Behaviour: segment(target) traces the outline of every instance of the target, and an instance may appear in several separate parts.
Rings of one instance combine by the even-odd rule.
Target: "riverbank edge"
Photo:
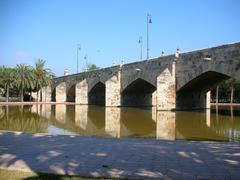
[[[0,106],[7,106],[7,105],[11,106],[15,106],[30,105],[35,105],[50,104],[54,104],[52,105],[59,104],[74,105],[78,105],[77,103],[71,102],[0,102]]]
[[[59,104],[74,105],[81,105],[81,104],[73,102],[0,102],[0,106],[7,106],[5,105],[14,106],[29,105],[41,104],[39,105],[46,104]],[[211,106],[240,106],[240,103],[211,103]]]
[[[211,106],[240,106],[240,103],[211,103]]]

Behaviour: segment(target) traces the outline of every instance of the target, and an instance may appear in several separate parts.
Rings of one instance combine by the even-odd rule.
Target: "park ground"
[[[185,141],[181,140],[173,141],[169,141],[150,139],[124,138],[120,139],[110,138],[75,136],[40,134],[35,134],[16,132],[12,132],[0,131],[0,169],[28,172],[57,174],[66,176],[71,175],[76,176],[96,178],[117,178],[140,179],[239,179],[240,175],[240,147],[238,142],[200,141]]]

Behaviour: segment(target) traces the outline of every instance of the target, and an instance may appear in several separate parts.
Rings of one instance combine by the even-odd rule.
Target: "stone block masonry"
[[[64,82],[60,83],[56,88],[56,102],[66,102],[66,83]]]
[[[121,104],[121,93],[120,95],[121,87],[121,72],[119,71],[117,75],[113,76],[108,80],[106,82],[106,106],[114,107],[122,105]]]
[[[76,96],[75,102],[78,104],[88,104],[88,86],[87,81],[86,79],[76,84],[76,94],[75,98]]]

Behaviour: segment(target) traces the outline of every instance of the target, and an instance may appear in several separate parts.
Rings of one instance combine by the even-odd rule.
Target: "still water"
[[[96,136],[105,136],[118,138],[127,137],[153,138],[171,140],[181,139],[196,140],[211,140],[240,141],[240,107],[216,107],[209,110],[189,112],[191,111],[166,112],[158,111],[154,108],[145,109],[135,108],[115,108],[92,106],[58,104],[58,105],[45,104],[43,105],[19,106],[0,106],[0,130],[20,131],[25,132],[58,134],[73,135]]]

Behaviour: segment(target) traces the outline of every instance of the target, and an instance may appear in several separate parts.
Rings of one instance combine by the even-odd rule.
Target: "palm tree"
[[[16,86],[20,92],[20,96],[21,102],[23,102],[23,98],[24,94],[25,93],[27,89],[34,89],[34,79],[33,68],[31,66],[24,64],[17,64],[17,66],[14,75],[15,73],[15,82]]]
[[[39,90],[41,90],[43,83],[45,75],[44,74],[43,67],[44,69],[44,63],[46,63],[42,60],[40,59],[36,61],[35,65],[34,74],[35,88],[37,91],[37,101],[39,101]]]
[[[14,79],[13,77],[14,69],[12,68],[1,66],[0,69],[0,84],[2,88],[3,88],[6,93],[6,102],[10,101],[9,100],[9,90],[13,85],[13,79]]]
[[[234,93],[234,87],[236,83],[236,80],[233,78],[231,78],[225,82],[226,86],[229,87],[230,87],[230,92],[231,90],[230,97],[230,103],[233,103]]]
[[[42,98],[42,88],[45,86],[47,86],[51,84],[52,75],[53,75],[49,69],[46,69],[44,68],[45,62],[43,59],[38,59],[35,64],[34,75],[35,84],[35,88],[37,91],[37,100],[38,102],[39,91],[40,89],[40,95]]]

